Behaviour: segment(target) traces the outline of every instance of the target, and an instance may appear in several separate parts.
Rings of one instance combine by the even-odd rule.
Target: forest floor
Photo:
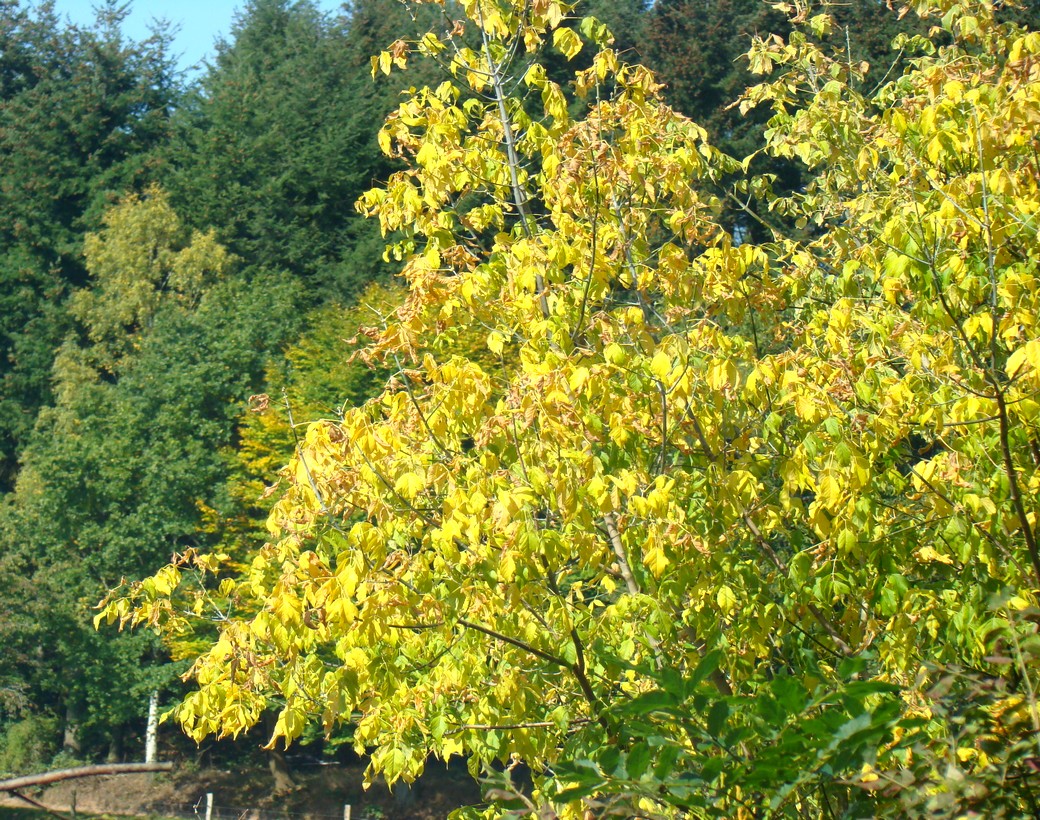
[[[73,811],[86,814],[126,815],[139,817],[206,818],[206,793],[213,794],[212,820],[345,820],[345,806],[350,805],[350,820],[431,820],[445,817],[455,808],[480,802],[480,790],[461,764],[447,767],[432,760],[425,774],[409,789],[390,790],[379,782],[366,791],[362,788],[364,763],[302,766],[293,769],[294,790],[278,795],[272,793],[272,778],[264,768],[249,768],[239,771],[182,767],[169,774],[135,774],[96,777],[65,781],[44,789],[26,790],[27,796],[54,811],[70,816]],[[27,804],[9,795],[1,795],[0,807],[28,808]]]

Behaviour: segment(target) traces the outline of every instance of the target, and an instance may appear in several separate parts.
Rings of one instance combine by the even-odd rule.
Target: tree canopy
[[[756,38],[747,59],[761,80],[739,104],[771,111],[759,151],[802,164],[809,182],[797,193],[772,192],[768,174],[743,183],[802,233],[741,242],[720,220],[723,185],[750,162],[718,152],[703,129],[664,104],[652,73],[622,61],[595,18],[568,28],[568,3],[464,2],[455,21],[373,57],[373,72],[391,74],[422,53],[449,70],[441,85],[414,88],[379,133],[382,148],[406,166],[360,199],[403,261],[409,296],[379,331],[367,357],[398,366],[379,397],[309,427],[282,479],[289,485],[268,518],[271,539],[240,574],[219,575],[221,556],[192,554],[109,601],[99,617],[178,632],[206,605],[233,612],[191,672],[198,686],[175,711],[191,736],[241,733],[272,705],[280,711],[271,744],[297,739],[312,719],[329,731],[347,722],[374,775],[412,780],[431,756],[467,755],[474,771],[506,770],[494,817],[510,808],[578,817],[595,810],[642,816],[901,816],[926,812],[1022,815],[1035,801],[1038,553],[1036,416],[1040,346],[1036,330],[1040,35],[996,20],[991,2],[917,0],[928,33],[898,38],[911,59],[874,89],[862,81],[868,68],[820,45],[836,22],[825,10],[792,2],[790,35]],[[596,53],[572,80],[580,111],[529,52]],[[456,341],[478,332],[495,360],[470,355]],[[517,763],[530,767],[533,792],[510,781]]]

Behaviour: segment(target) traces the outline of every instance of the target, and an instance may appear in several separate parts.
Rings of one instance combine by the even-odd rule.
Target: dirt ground
[[[480,802],[480,791],[461,765],[448,768],[432,761],[426,773],[410,790],[398,789],[393,793],[383,784],[374,784],[366,793],[362,787],[364,764],[297,767],[292,773],[297,788],[283,795],[273,795],[271,777],[263,768],[241,772],[181,767],[171,773],[106,776],[64,781],[47,788],[26,791],[27,796],[56,811],[69,815],[72,811],[96,814],[191,818],[206,818],[206,793],[213,793],[212,820],[345,820],[345,806],[350,805],[350,820],[431,820],[445,817],[455,808]],[[0,797],[0,806],[28,808],[25,803],[6,795]]]

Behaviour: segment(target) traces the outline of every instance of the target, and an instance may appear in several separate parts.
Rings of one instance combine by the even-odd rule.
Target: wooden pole
[[[212,793],[206,793],[206,807],[205,820],[212,820],[213,802],[214,797]]]
[[[64,780],[91,776],[127,774],[144,772],[169,771],[173,768],[173,762],[157,762],[153,763],[134,763],[90,765],[52,771],[34,775],[29,775],[0,781],[0,792],[12,792],[22,789],[46,785]]]
[[[350,804],[344,804],[343,820],[351,820],[352,808]]]

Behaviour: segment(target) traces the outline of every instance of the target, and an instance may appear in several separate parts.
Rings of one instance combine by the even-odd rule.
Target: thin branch
[[[304,471],[311,489],[314,494],[322,513],[329,515],[330,511],[326,505],[322,495],[315,482],[304,454],[303,449],[296,431],[296,427],[287,390],[283,387],[283,399],[286,410],[290,428],[293,437],[296,454],[304,468]]]
[[[998,409],[1000,434],[999,436],[1004,469],[1008,479],[1010,496],[1019,522],[1038,584],[1040,584],[1040,554],[1033,529],[1030,524],[1018,480],[1018,472],[1014,463],[1010,447],[1010,426],[1005,398],[1002,390],[998,391],[996,398]]]
[[[576,344],[578,339],[582,337],[584,320],[596,262],[598,237],[598,222],[599,212],[598,207],[593,209],[591,224],[591,248],[588,275],[584,284],[578,319],[575,323],[571,336],[572,343]],[[597,206],[600,198],[599,185],[598,164],[593,160],[592,169],[596,200]]]
[[[1026,574],[1024,569],[1014,554],[1001,543],[994,534],[990,532],[969,516],[964,516],[967,523],[978,533],[990,542],[995,549],[1010,560],[1021,573]],[[909,470],[932,492],[952,509],[963,512],[963,506],[945,493],[918,471],[914,466]],[[888,508],[906,515],[906,511],[884,505]],[[920,520],[921,524],[928,523]]]
[[[533,236],[525,194],[520,184],[518,173],[519,161],[515,146],[515,139],[512,129],[512,124],[506,109],[505,96],[498,64],[494,60],[491,54],[488,36],[483,26],[483,15],[482,8],[478,2],[477,7],[481,17],[480,24],[483,48],[489,67],[505,143],[514,202],[518,210],[522,231],[529,241]],[[544,276],[539,272],[534,279],[540,309],[543,319],[549,318],[550,312],[546,294]]]
[[[68,820],[67,816],[56,811],[50,808],[38,801],[25,795],[18,791],[11,789],[8,793],[13,797],[25,802],[42,812],[53,817],[59,818],[59,820]]]
[[[394,360],[397,365],[399,374],[402,378],[402,382],[414,408],[420,419],[424,427],[434,444],[446,455],[450,456],[451,452],[443,445],[432,429],[415,396],[411,387],[410,378],[403,368],[398,357],[395,353]]]
[[[606,513],[603,517],[603,521],[608,534],[608,538],[619,565],[620,572],[630,595],[635,596],[640,594],[640,589],[632,573],[620,536],[613,513]]]
[[[557,723],[553,721],[533,721],[528,722],[505,724],[463,724],[445,734],[449,736],[455,735],[467,730],[480,731],[506,731],[526,729],[547,728],[558,727]],[[586,725],[593,721],[588,718],[576,718],[568,721],[569,725]]]
[[[595,693],[587,674],[584,645],[573,622],[569,633],[575,652],[575,662],[568,667],[574,675],[588,703],[599,716],[599,721],[607,730],[611,728],[602,713],[603,705],[600,699]],[[551,592],[566,606],[566,602],[554,577],[543,554],[542,561],[546,576],[546,581]]]
[[[444,620],[427,623],[385,623],[388,628],[403,630],[413,630],[420,631],[437,628],[444,625]]]
[[[667,391],[662,380],[655,380],[660,394],[661,412],[662,419],[661,424],[662,429],[661,436],[661,443],[657,470],[658,474],[666,472],[667,451],[668,437],[668,412]]]
[[[571,665],[563,658],[537,648],[521,640],[508,636],[489,628],[461,618],[458,622],[463,627],[476,631],[513,646],[560,667],[566,669],[572,669]]]

